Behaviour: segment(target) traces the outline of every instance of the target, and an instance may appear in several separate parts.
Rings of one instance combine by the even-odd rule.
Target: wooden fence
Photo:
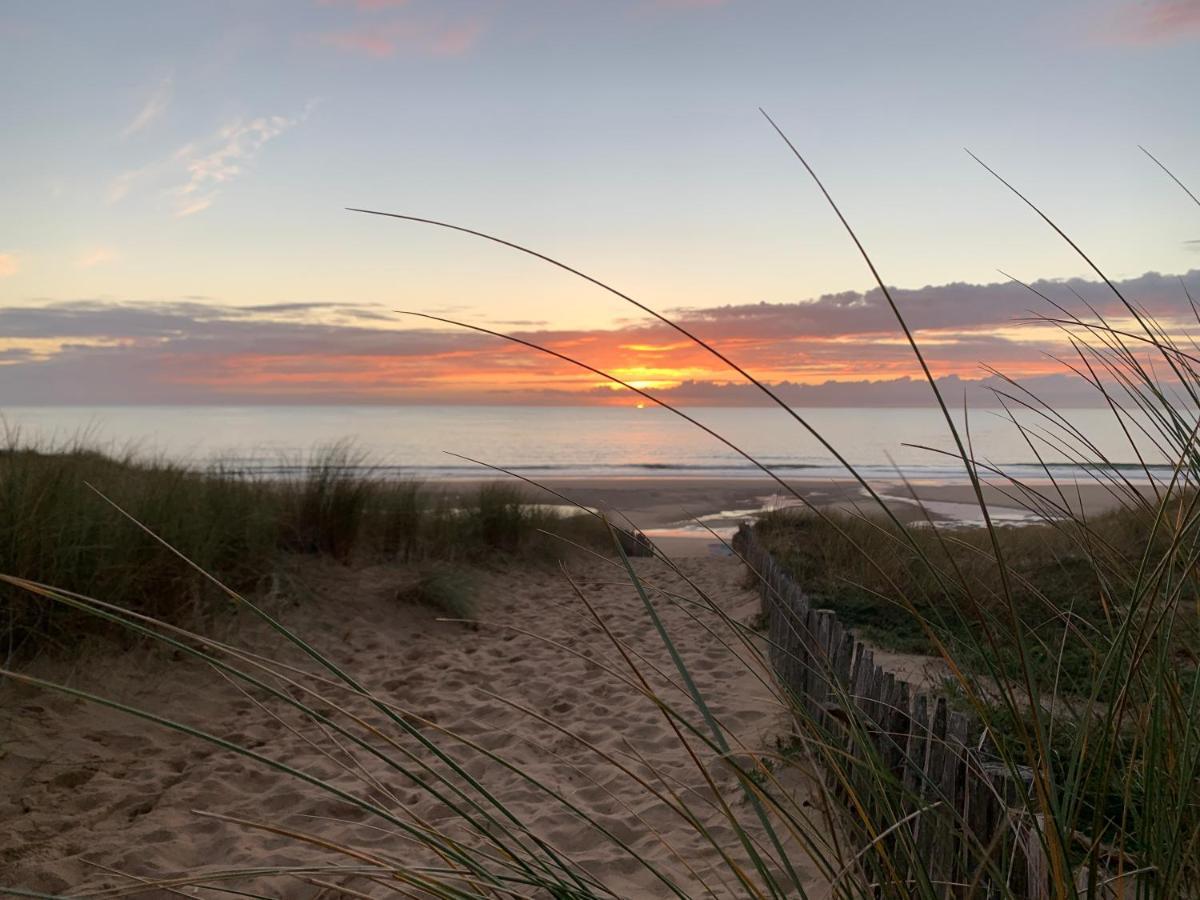
[[[743,523],[732,544],[758,576],[772,664],[777,677],[811,725],[849,761],[833,790],[847,801],[863,841],[878,841],[885,850],[905,840],[916,852],[888,853],[893,865],[911,868],[893,875],[914,885],[926,879],[943,897],[1017,896],[1040,899],[1049,891],[1044,849],[1020,792],[1030,790],[1030,772],[1003,765],[989,750],[989,739],[975,717],[952,709],[945,696],[921,690],[875,664],[873,650],[854,638],[830,610],[815,609],[793,579],[759,543],[752,529]],[[879,830],[896,821],[904,823],[881,838]]]

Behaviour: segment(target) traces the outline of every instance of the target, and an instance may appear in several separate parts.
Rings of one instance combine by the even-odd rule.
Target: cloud
[[[431,52],[437,56],[461,56],[474,47],[483,33],[484,25],[482,19],[476,17],[449,24],[436,34],[430,47]]]
[[[165,112],[170,102],[173,86],[173,77],[167,76],[158,83],[140,110],[120,133],[122,138],[127,138],[142,131]]]
[[[296,302],[237,307],[194,301],[119,303],[82,300],[39,307],[0,307],[1,349],[14,351],[4,361],[0,403],[213,402],[535,402],[624,402],[601,377],[487,335],[427,325],[378,306]],[[910,350],[875,293],[846,293],[792,303],[743,305],[681,311],[674,318],[796,401],[812,405],[907,404],[929,399]],[[916,333],[936,376],[980,387],[985,363],[1015,377],[1041,380],[1063,369],[1045,354],[1070,349],[1052,328],[1015,327],[1013,321],[1031,307],[1052,311],[1042,302],[1010,284],[933,286],[896,292],[900,304],[919,326]],[[541,322],[512,322],[516,335],[586,361],[634,384],[690,403],[741,404],[761,402],[712,356],[658,322],[640,322],[590,331],[546,328]],[[1118,284],[1127,295],[1167,323],[1181,321],[1191,313],[1178,278],[1150,273]],[[1075,281],[1037,283],[1049,296],[1083,310],[1070,292],[1077,291],[1102,311],[1114,308],[1101,284]],[[1183,276],[1200,295],[1200,270]]]
[[[394,395],[399,384],[421,386],[437,379],[450,362],[484,350],[505,352],[490,340],[442,332],[397,330],[394,316],[381,328],[380,309],[317,303],[278,304],[241,308],[188,302],[120,303],[82,300],[39,307],[0,307],[0,328],[7,350],[0,387],[1,403],[24,397],[33,403],[223,402],[257,398],[272,402],[287,402],[301,397]]]
[[[20,264],[17,255],[13,253],[4,252],[0,252],[0,277],[9,277],[14,275],[20,270]]]
[[[799,302],[746,304],[676,312],[690,320],[720,326],[712,332],[729,338],[767,334],[794,335],[822,338],[894,334],[898,325],[880,290],[876,289],[865,292],[841,292]],[[1015,320],[1027,317],[1031,310],[1047,311],[1046,303],[1021,285],[1012,282],[984,284],[955,283],[917,288],[891,288],[891,293],[909,324],[916,329],[980,330],[1014,326]],[[1121,291],[1139,302],[1155,315],[1168,317],[1188,311],[1179,277],[1151,272],[1119,283]],[[1031,283],[1031,288],[1060,302],[1073,303],[1076,291],[1104,315],[1119,315],[1124,311],[1118,299],[1104,286],[1080,278],[1062,281],[1040,280]],[[1182,276],[1193,284],[1200,276],[1200,270]]]
[[[826,407],[912,407],[931,406],[936,402],[929,384],[922,378],[903,376],[876,380],[829,381],[813,384],[783,382],[772,384],[772,390],[789,405],[799,408]],[[672,405],[691,406],[766,406],[771,404],[754,385],[689,381],[672,388],[655,391],[656,396]],[[1104,399],[1094,388],[1076,377],[1062,373],[1022,377],[1021,386],[1042,401],[1061,408],[1104,406]],[[960,407],[965,397],[968,405],[976,408],[997,406],[997,392],[1010,396],[1019,392],[1001,378],[994,376],[967,379],[954,374],[935,378],[939,390],[954,406]],[[608,389],[596,389],[590,394],[598,400],[612,395]]]
[[[1118,7],[1103,22],[1099,30],[1099,36],[1106,43],[1139,46],[1148,46],[1182,42],[1200,39],[1200,0],[1143,0],[1143,2],[1127,3]]]
[[[179,203],[176,207],[175,216],[179,218],[190,216],[210,208],[213,202],[213,197],[209,196],[199,197],[193,200],[186,200]]]
[[[115,260],[117,256],[115,252],[106,248],[98,248],[87,252],[78,259],[76,265],[81,268],[92,268]]]
[[[183,145],[168,157],[120,174],[109,183],[108,202],[120,202],[139,186],[158,186],[171,198],[175,217],[185,217],[204,211],[212,206],[221,188],[243,175],[265,145],[305,120],[313,108],[311,102],[300,115],[292,117],[277,115],[235,120],[223,126],[207,139]]]
[[[113,203],[119,202],[127,196],[138,182],[142,180],[153,170],[149,167],[146,168],[126,171],[113,178],[109,185],[107,196],[108,202]]]
[[[186,154],[183,159],[188,175],[188,180],[173,191],[179,200],[176,210],[177,217],[191,215],[211,207],[215,189],[241,175],[248,164],[267,143],[296,124],[298,119],[275,115],[246,121],[238,120],[219,130],[214,144],[205,150]]]
[[[456,57],[464,55],[476,45],[485,31],[485,23],[482,17],[470,16],[466,18],[434,21],[413,19],[374,23],[344,30],[328,32],[316,37],[320,44],[345,52],[379,59],[391,57],[402,51],[406,54],[439,57]]]

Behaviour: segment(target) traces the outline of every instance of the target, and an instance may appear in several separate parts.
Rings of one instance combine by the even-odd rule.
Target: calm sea
[[[487,472],[446,454],[445,450],[517,470],[531,477],[756,476],[758,471],[716,440],[662,409],[619,407],[358,407],[354,406],[266,407],[10,407],[3,410],[4,423],[26,443],[57,444],[81,437],[91,446],[160,455],[199,466],[219,462],[238,467],[269,470],[301,464],[319,447],[348,440],[384,473],[432,478],[475,478]],[[914,481],[951,483],[965,480],[961,465],[918,446],[947,449],[953,446],[944,423],[935,409],[819,409],[797,410],[869,478],[894,478],[898,469]],[[844,473],[827,450],[780,410],[767,408],[695,408],[687,411],[768,465],[796,478],[843,477]],[[1014,474],[1035,479],[1043,474],[1029,445],[997,409],[971,411],[970,432],[977,457],[1001,465]],[[1137,460],[1109,412],[1097,409],[1061,410],[1110,460],[1132,466]],[[1073,461],[1046,444],[1037,449],[1060,468],[1055,475],[1072,476]]]

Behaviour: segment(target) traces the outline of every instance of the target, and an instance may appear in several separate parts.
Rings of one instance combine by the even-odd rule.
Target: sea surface
[[[261,472],[282,472],[302,466],[324,447],[347,441],[379,475],[447,479],[489,476],[480,465],[449,455],[458,454],[534,477],[756,477],[762,473],[725,444],[666,411],[655,407],[351,406],[223,407],[181,406],[59,407],[8,407],[0,411],[11,441],[53,447],[79,441],[91,447],[165,457],[199,467],[218,465]],[[919,483],[961,483],[967,479],[962,462],[936,451],[954,450],[947,425],[935,409],[797,409],[800,415],[869,480],[895,479],[900,475]],[[1052,466],[1056,479],[1089,478],[1088,467],[1102,455],[1135,480],[1146,477],[1121,428],[1107,409],[1059,410],[1097,447],[1080,455],[1062,451],[1046,421],[1027,413],[1023,420],[1032,430],[1034,448],[1001,410],[972,410],[966,424],[975,457],[1032,481],[1046,478],[1038,456]],[[790,478],[843,478],[847,471],[814,436],[779,408],[690,408],[687,412],[771,468]],[[1170,478],[1162,458],[1145,445],[1141,453],[1157,467],[1152,476]]]

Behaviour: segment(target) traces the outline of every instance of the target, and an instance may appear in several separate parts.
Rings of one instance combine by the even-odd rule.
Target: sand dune
[[[740,895],[714,847],[668,805],[603,756],[628,768],[661,792],[689,796],[718,845],[744,861],[733,830],[712,804],[705,772],[732,798],[736,816],[766,844],[730,769],[693,739],[706,771],[698,770],[656,706],[612,673],[629,672],[559,571],[514,571],[483,576],[479,628],[438,621],[434,612],[395,603],[394,588],[405,573],[387,567],[348,572],[329,566],[304,571],[314,595],[278,608],[280,616],[446,747],[469,775],[480,780],[539,837],[621,897],[667,896],[663,880],[533,785],[525,775],[551,787],[690,894]],[[261,866],[357,863],[284,836],[196,814],[195,810],[275,823],[393,859],[416,861],[427,856],[389,826],[308,785],[211,745],[88,703],[12,684],[2,689],[0,711],[0,884],[50,892],[133,883],[110,869],[137,879]],[[244,695],[210,669],[191,660],[175,661],[141,650],[118,660],[97,655],[73,673],[43,662],[42,675],[73,676],[75,683],[205,728],[357,792],[410,821],[424,822],[479,847],[481,840],[440,802],[361,752],[347,770],[347,757],[281,703]],[[658,605],[701,689],[737,747],[761,750],[787,729],[786,716],[757,671],[722,644],[731,637],[716,618],[660,600]],[[671,663],[625,573],[597,559],[567,565],[581,590],[628,652],[641,658],[656,688],[683,702],[667,681],[675,678]],[[682,565],[736,620],[746,621],[758,610],[755,595],[742,586],[743,569],[732,559],[688,559]],[[249,882],[269,896],[316,897],[323,889],[299,875]],[[237,638],[299,663],[298,653],[243,619]],[[663,587],[685,593],[685,582],[656,560],[636,560],[641,573]],[[361,877],[320,875],[316,880],[383,897],[388,890]],[[819,897],[821,878],[794,841],[788,854]],[[442,734],[445,728],[510,761],[511,770]],[[440,773],[449,770],[409,737],[397,743]],[[794,771],[786,777],[799,805],[812,786]],[[399,730],[362,703],[349,703],[396,736]]]

